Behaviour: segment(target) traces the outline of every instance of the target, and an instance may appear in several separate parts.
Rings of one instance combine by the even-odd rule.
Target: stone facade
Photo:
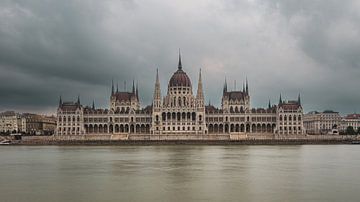
[[[180,54],[177,70],[170,79],[167,88],[167,94],[162,98],[158,70],[156,74],[155,85],[152,104],[141,109],[138,86],[133,83],[131,92],[115,90],[112,82],[110,105],[108,109],[97,109],[93,106],[81,106],[79,97],[77,102],[64,102],[60,99],[57,115],[58,121],[56,135],[83,135],[87,134],[96,135],[102,134],[129,135],[129,139],[133,138],[143,139],[151,137],[170,139],[192,137],[207,137],[213,134],[220,134],[240,136],[247,134],[276,134],[287,135],[304,134],[303,117],[303,110],[300,101],[300,95],[296,101],[282,101],[281,97],[278,105],[270,105],[266,108],[251,108],[250,101],[249,85],[247,79],[241,91],[228,91],[226,79],[224,84],[221,109],[209,104],[205,106],[201,69],[199,73],[196,94],[194,95],[191,81],[183,69]]]
[[[353,113],[355,114],[349,114],[342,118],[341,123],[340,130],[343,132],[345,132],[348,126],[349,128],[349,126],[353,127],[353,128],[356,132],[360,126],[360,114],[359,114]]]
[[[308,134],[338,134],[338,129],[340,128],[342,116],[338,113],[340,112],[336,112],[329,110],[327,110],[323,112],[312,111],[304,115],[304,125],[306,130]]]
[[[19,114],[13,111],[8,111],[0,113],[0,132],[3,133],[16,133],[21,132],[26,130],[25,127],[25,119]]]

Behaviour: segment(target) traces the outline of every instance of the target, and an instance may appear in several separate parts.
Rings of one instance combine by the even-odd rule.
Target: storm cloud
[[[231,89],[241,89],[243,81],[248,77],[252,107],[266,107],[269,99],[276,104],[280,93],[287,99],[296,99],[300,92],[305,111],[332,109],[345,114],[360,110],[359,78],[360,72],[360,2],[355,0],[306,0],[302,1],[288,0],[209,1],[111,0],[70,0],[46,0],[42,1],[28,0],[2,0],[0,4],[0,110],[13,109],[20,111],[32,111],[48,113],[55,113],[60,94],[66,100],[75,100],[80,94],[82,103],[90,105],[94,99],[97,107],[108,107],[112,79],[119,84],[120,91],[125,88],[130,90],[133,78],[138,83],[142,107],[151,104],[156,68],[159,68],[162,94],[166,93],[168,80],[177,67],[178,48],[181,48],[183,67],[192,80],[193,91],[196,92],[198,72],[202,69],[205,97],[213,104],[220,106],[222,88],[225,76]]]

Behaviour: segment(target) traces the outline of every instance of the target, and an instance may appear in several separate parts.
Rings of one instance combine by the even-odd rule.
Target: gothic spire
[[[227,81],[225,76],[224,86],[223,89],[223,93],[226,93],[227,91]]]
[[[132,86],[132,93],[135,93],[135,86],[134,81],[133,79]]]
[[[283,103],[281,94],[280,92],[279,104],[282,104]]]
[[[59,107],[63,106],[62,105],[62,98],[60,94],[59,101]]]
[[[114,95],[114,82],[112,78],[112,86],[111,91],[111,95]]]
[[[116,85],[116,93],[118,93],[119,92],[118,83]]]
[[[271,107],[271,103],[269,98],[268,106],[269,110]]]
[[[80,95],[78,95],[77,102],[78,105],[80,105]]]
[[[158,68],[156,71],[156,75],[155,88],[153,98],[153,104],[154,108],[159,108],[161,104],[161,95],[160,84],[158,72]]]
[[[135,92],[137,100],[138,98],[138,80],[136,83],[136,91]]]
[[[181,53],[179,48],[179,57],[178,66],[178,70],[182,70],[181,56]]]
[[[95,110],[95,104],[93,99],[92,105],[92,109]]]
[[[298,95],[298,104],[301,105],[301,101],[300,92]]]
[[[245,88],[246,92],[247,96],[249,94],[248,87],[248,80],[246,76],[246,90]]]
[[[202,100],[203,102],[204,97],[203,93],[202,78],[201,74],[201,70],[200,68],[199,74],[198,85],[197,94],[196,98],[199,100]]]
[[[245,93],[245,82],[243,82],[243,87],[242,85],[243,89],[242,87],[242,92]]]

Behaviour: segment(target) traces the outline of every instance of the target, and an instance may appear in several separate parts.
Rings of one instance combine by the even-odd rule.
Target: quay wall
[[[107,134],[87,135],[76,135],[32,136],[23,136],[21,141],[17,142],[17,144],[24,145],[131,145],[176,144],[217,144],[221,145],[232,144],[245,144],[249,145],[256,144],[265,145],[288,144],[345,144],[354,143],[354,141],[360,141],[359,136],[335,135],[284,135],[280,136],[272,134],[253,134],[222,134],[200,135],[193,134],[181,135],[161,135],[139,134],[123,134],[111,135]]]

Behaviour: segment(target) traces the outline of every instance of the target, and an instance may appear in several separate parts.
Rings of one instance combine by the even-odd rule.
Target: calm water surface
[[[354,145],[328,145],[286,146],[201,146],[183,145],[181,146],[6,146],[0,147],[0,201],[34,201],[39,202],[54,201],[360,201],[360,146]]]

